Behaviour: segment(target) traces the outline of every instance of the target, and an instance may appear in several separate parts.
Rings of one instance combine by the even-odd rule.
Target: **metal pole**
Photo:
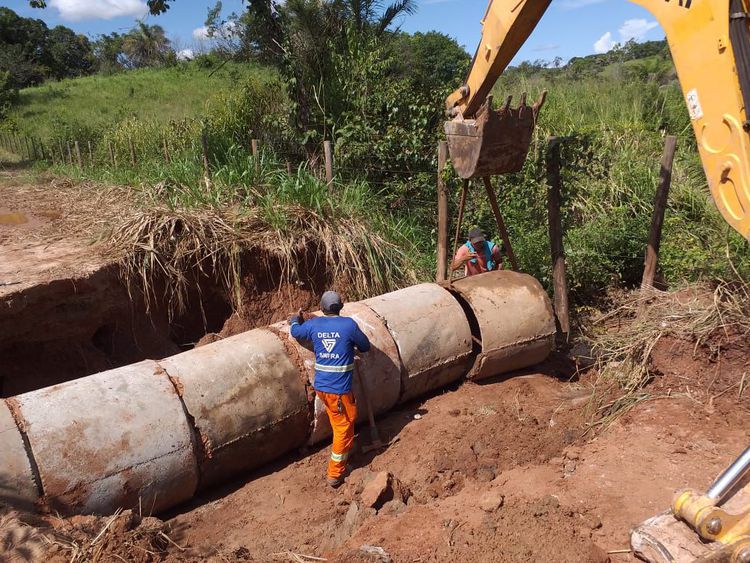
[[[737,459],[731,466],[724,471],[709,489],[706,496],[711,499],[717,500],[717,504],[719,504],[738,482],[744,478],[750,471],[750,447],[748,447]]]
[[[458,242],[460,234],[469,186],[469,179],[463,181],[462,191],[459,206],[459,212],[457,220],[453,249],[454,258],[458,248]],[[448,273],[449,280],[452,280],[452,271]]]
[[[448,280],[448,242],[449,236],[448,231],[449,227],[448,222],[448,217],[449,211],[447,190],[443,176],[448,157],[448,147],[447,142],[443,141],[438,144],[438,171],[437,184],[438,206],[438,229],[437,252],[437,266],[436,279],[438,283]]]
[[[491,180],[489,177],[483,178],[488,197],[490,201],[491,207],[495,216],[498,228],[505,244],[507,253],[513,270],[515,271],[519,271],[519,265],[515,256],[506,226],[499,207]]]

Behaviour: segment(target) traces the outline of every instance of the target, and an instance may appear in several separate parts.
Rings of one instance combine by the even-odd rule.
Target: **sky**
[[[633,39],[637,41],[663,39],[664,35],[657,22],[645,9],[621,0],[554,0],[544,17],[513,62],[541,60],[551,61],[559,56],[565,61],[573,57],[605,52],[618,43]],[[104,33],[128,31],[136,18],[145,16],[147,23],[162,25],[178,50],[190,50],[196,52],[207,47],[203,26],[208,8],[214,5],[214,1],[198,0],[177,0],[166,14],[158,16],[146,16],[145,2],[141,0],[48,0],[48,8],[41,10],[30,8],[26,0],[0,0],[0,6],[11,8],[22,16],[41,18],[51,27],[60,24],[92,37]],[[403,31],[411,32],[436,30],[448,34],[473,54],[479,41],[481,30],[480,21],[487,7],[487,0],[420,0],[418,13],[404,18],[399,23]],[[242,10],[242,0],[223,0],[224,14]]]

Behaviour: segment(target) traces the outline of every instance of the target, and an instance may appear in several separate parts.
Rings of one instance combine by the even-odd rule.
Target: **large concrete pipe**
[[[478,324],[481,343],[481,351],[467,377],[471,379],[482,379],[537,364],[547,358],[554,347],[556,330],[551,302],[541,285],[536,279],[528,275],[510,271],[499,271],[465,278],[454,283],[451,288],[467,302]]]
[[[272,331],[257,329],[198,348],[159,362],[174,383],[184,402],[187,412],[194,422],[200,445],[199,463],[202,487],[218,483],[238,474],[260,466],[305,443],[309,433],[311,417],[302,374],[293,362],[282,341]]]
[[[0,476],[0,504],[15,506],[25,509],[31,509],[39,499],[39,489],[36,483],[28,453],[22,435],[9,407],[5,401],[0,400],[0,465],[2,469]],[[15,406],[12,399],[10,404]]]
[[[460,304],[448,291],[435,284],[422,284],[367,300],[363,302],[385,320],[388,328],[397,344],[403,366],[401,403],[435,390],[460,379],[464,376],[472,364],[472,335],[469,323]]]
[[[310,440],[317,442],[331,434],[324,411],[314,406],[307,381],[314,379],[312,354],[289,336],[286,322],[264,329],[258,329],[157,362],[147,361],[12,398],[0,404],[0,499],[14,497],[28,504],[37,500],[61,512],[111,513],[118,508],[139,507],[144,513],[157,512],[189,499],[200,486],[208,486],[268,462]],[[367,381],[375,412],[383,413],[397,404],[435,390],[468,374],[480,378],[531,365],[544,359],[553,345],[554,329],[549,299],[534,278],[509,271],[475,276],[455,283],[449,290],[434,284],[424,284],[344,307],[343,314],[354,318],[373,343],[373,350],[361,357],[361,378]],[[360,400],[360,418],[367,416],[364,402]]]
[[[171,382],[155,362],[146,361],[26,394],[16,397],[17,421],[26,433],[39,475],[46,505],[63,513],[110,513],[119,507],[139,507],[144,514],[161,511],[191,498],[195,492],[198,478],[191,429],[185,416],[182,404]]]
[[[370,352],[363,354],[357,364],[359,376],[366,386],[371,404],[376,415],[386,412],[398,403],[401,391],[401,363],[396,345],[382,318],[362,303],[347,303],[340,314],[355,320],[362,331],[366,334],[372,345]],[[295,354],[301,359],[309,382],[314,385],[314,368],[315,358],[310,346],[303,346],[290,336],[288,322],[282,322],[272,326],[295,350]],[[327,439],[333,434],[324,405],[316,396],[314,402],[314,424],[309,440],[309,444],[315,444]],[[358,378],[354,379],[353,391],[358,405],[358,421],[367,420],[367,409]]]

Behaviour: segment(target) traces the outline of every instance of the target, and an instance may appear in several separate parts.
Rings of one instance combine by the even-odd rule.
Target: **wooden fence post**
[[[162,140],[164,161],[168,164],[171,162],[170,157],[167,139],[165,136]]]
[[[259,141],[256,139],[251,139],[251,151],[254,161],[255,169],[257,175],[260,171],[259,152]]]
[[[34,158],[32,154],[31,147],[28,136],[24,136],[24,143],[26,150],[27,156],[27,160],[31,161],[35,159]]]
[[[324,143],[325,170],[326,172],[326,182],[331,183],[333,179],[333,159],[331,142],[327,140]]]
[[[548,142],[546,159],[549,231],[554,291],[554,301],[558,332],[561,341],[567,342],[570,334],[569,301],[563,240],[563,233],[561,211],[560,140],[555,137],[549,137]]]
[[[486,190],[496,222],[502,238],[505,244],[508,257],[514,271],[519,271],[519,265],[513,250],[507,229],[498,204],[493,186],[490,177],[484,177],[483,179]]]
[[[202,157],[203,159],[204,176],[207,186],[209,186],[211,182],[211,174],[209,158],[208,142],[204,127],[201,132]]]
[[[71,146],[70,141],[66,141],[67,147],[68,160],[68,164],[72,166],[73,164],[73,158]]]
[[[78,140],[74,140],[74,145],[76,156],[77,166],[78,164],[79,169],[82,169],[83,167],[82,157],[79,142]]]
[[[448,280],[448,241],[449,237],[448,230],[448,194],[443,175],[448,157],[448,147],[447,142],[441,141],[438,146],[438,169],[437,180],[438,214],[437,266],[436,281],[439,283]]]
[[[655,277],[658,264],[662,229],[666,210],[671,183],[673,162],[676,150],[676,137],[667,135],[661,163],[660,180],[657,191],[648,244],[646,251],[644,271],[641,290],[653,287]]]
[[[66,161],[65,159],[63,145],[62,141],[59,137],[58,140],[58,146],[60,157],[60,163],[61,165],[65,165]]]
[[[137,163],[135,147],[132,138],[129,138],[128,141],[130,153],[130,158],[131,164],[134,168],[135,167]]]

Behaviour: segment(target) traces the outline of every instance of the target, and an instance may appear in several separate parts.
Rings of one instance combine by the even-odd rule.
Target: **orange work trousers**
[[[317,395],[324,404],[333,430],[333,444],[327,472],[329,479],[339,479],[345,472],[348,457],[354,443],[355,423],[357,416],[357,409],[353,393],[340,395],[316,391]]]

